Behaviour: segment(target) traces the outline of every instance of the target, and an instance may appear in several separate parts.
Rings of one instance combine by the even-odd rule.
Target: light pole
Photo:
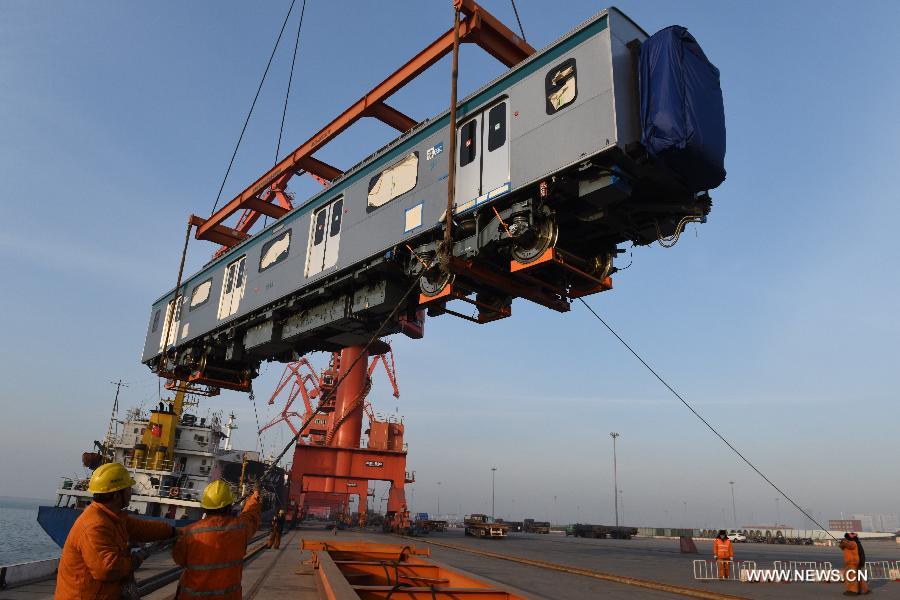
[[[619,526],[618,505],[617,469],[616,446],[616,440],[620,434],[616,432],[611,432],[610,435],[613,441],[614,475],[614,494],[615,516],[615,524],[617,528]]]
[[[733,525],[735,529],[737,529],[736,510],[734,491],[734,481],[729,481],[731,488],[732,501],[733,509]]]
[[[441,483],[439,480],[437,483],[438,488],[437,495],[437,514],[439,517],[440,513],[440,489]]]
[[[622,520],[623,526],[624,526],[626,522],[624,510],[624,503],[623,490],[618,490],[618,495],[619,493],[621,507],[622,515]]]
[[[497,470],[497,467],[491,467],[492,477],[492,502],[491,521],[495,523],[495,474]]]

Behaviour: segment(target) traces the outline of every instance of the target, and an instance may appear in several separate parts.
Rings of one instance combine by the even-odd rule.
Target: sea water
[[[53,505],[52,501],[6,497],[0,495],[0,567],[23,562],[59,557],[60,549],[44,531],[37,522],[38,505]]]

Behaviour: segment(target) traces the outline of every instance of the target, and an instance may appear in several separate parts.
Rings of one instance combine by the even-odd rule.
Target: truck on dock
[[[446,520],[441,520],[431,519],[428,513],[417,513],[414,523],[416,530],[422,533],[439,532],[446,531],[448,524]]]
[[[471,514],[464,519],[465,531],[465,535],[482,538],[486,537],[494,539],[502,539],[506,537],[509,529],[509,525],[504,523],[498,523],[489,520],[487,515],[481,514]]]
[[[549,534],[551,526],[549,522],[543,521],[536,521],[530,518],[523,521],[523,529],[526,533]]]
[[[630,539],[637,534],[637,529],[632,527],[618,526],[610,526],[587,524],[579,524],[577,523],[567,528],[566,535],[572,535],[576,537],[597,538]]]

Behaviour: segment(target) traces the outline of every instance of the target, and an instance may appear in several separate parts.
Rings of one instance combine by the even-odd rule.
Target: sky
[[[784,2],[621,1],[618,7],[650,33],[672,24],[686,25],[721,72],[728,134],[727,181],[715,191],[709,223],[690,227],[675,248],[639,247],[623,254],[614,289],[586,299],[659,373],[782,489],[820,520],[852,513],[900,513],[898,422],[899,247],[894,235],[900,218],[900,82],[897,2]],[[151,302],[174,285],[187,216],[208,215],[289,2],[94,2],[90,4],[0,1],[0,259],[0,495],[51,498],[61,476],[82,474],[79,455],[105,434],[117,380],[128,382],[119,400],[124,407],[157,402],[157,381],[139,361]],[[402,397],[394,401],[380,377],[370,397],[377,411],[402,414],[416,482],[408,495],[417,511],[490,512],[493,466],[496,516],[610,523],[614,517],[611,431],[619,432],[617,471],[625,523],[658,526],[731,526],[733,481],[737,522],[810,524],[718,440],[579,304],[563,315],[518,300],[511,318],[483,327],[446,316],[428,320],[424,340],[392,339]],[[280,154],[290,151],[452,24],[451,2],[308,0]],[[222,195],[229,199],[273,165],[297,17],[293,14]],[[527,40],[540,49],[605,7],[590,1],[517,2]],[[421,120],[447,109],[450,63],[446,58],[391,100],[398,109]],[[387,126],[366,119],[316,156],[345,169],[395,137]],[[460,93],[465,95],[503,72],[503,66],[468,44],[460,54]],[[237,447],[257,446],[254,409],[245,394],[224,393],[203,406],[238,415]],[[260,422],[278,411],[266,403],[282,369],[271,363],[255,383]],[[205,263],[215,246],[193,241],[188,252],[188,273]],[[484,6],[515,29],[508,1],[484,0]],[[288,442],[284,430],[273,430],[260,441],[268,454]],[[298,199],[315,192],[316,183],[294,179]]]

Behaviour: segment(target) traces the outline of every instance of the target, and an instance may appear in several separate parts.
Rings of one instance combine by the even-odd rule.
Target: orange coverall
[[[714,556],[718,565],[718,576],[721,578],[728,578],[730,575],[731,560],[732,562],[734,555],[732,542],[726,538],[724,541],[717,537],[714,541]]]
[[[866,581],[862,580],[856,581],[856,573],[853,574],[853,580],[847,576],[848,571],[856,571],[859,567],[860,559],[856,542],[849,540],[840,540],[839,547],[843,550],[844,568],[844,579],[845,591],[860,594],[868,593],[868,587]]]
[[[174,527],[164,522],[139,519],[125,514],[118,514],[100,503],[93,502],[78,517],[69,533],[63,548],[58,568],[55,600],[85,599],[120,600],[124,581],[134,569],[128,542],[149,542],[167,539],[174,536],[176,532]]]
[[[240,515],[236,517],[220,515],[207,517],[184,528],[173,549],[173,560],[185,568],[180,579],[177,599],[201,598],[205,600],[240,600],[242,596],[241,584],[243,560],[248,542],[259,526],[261,518],[261,509],[258,493],[254,493],[247,501]]]

